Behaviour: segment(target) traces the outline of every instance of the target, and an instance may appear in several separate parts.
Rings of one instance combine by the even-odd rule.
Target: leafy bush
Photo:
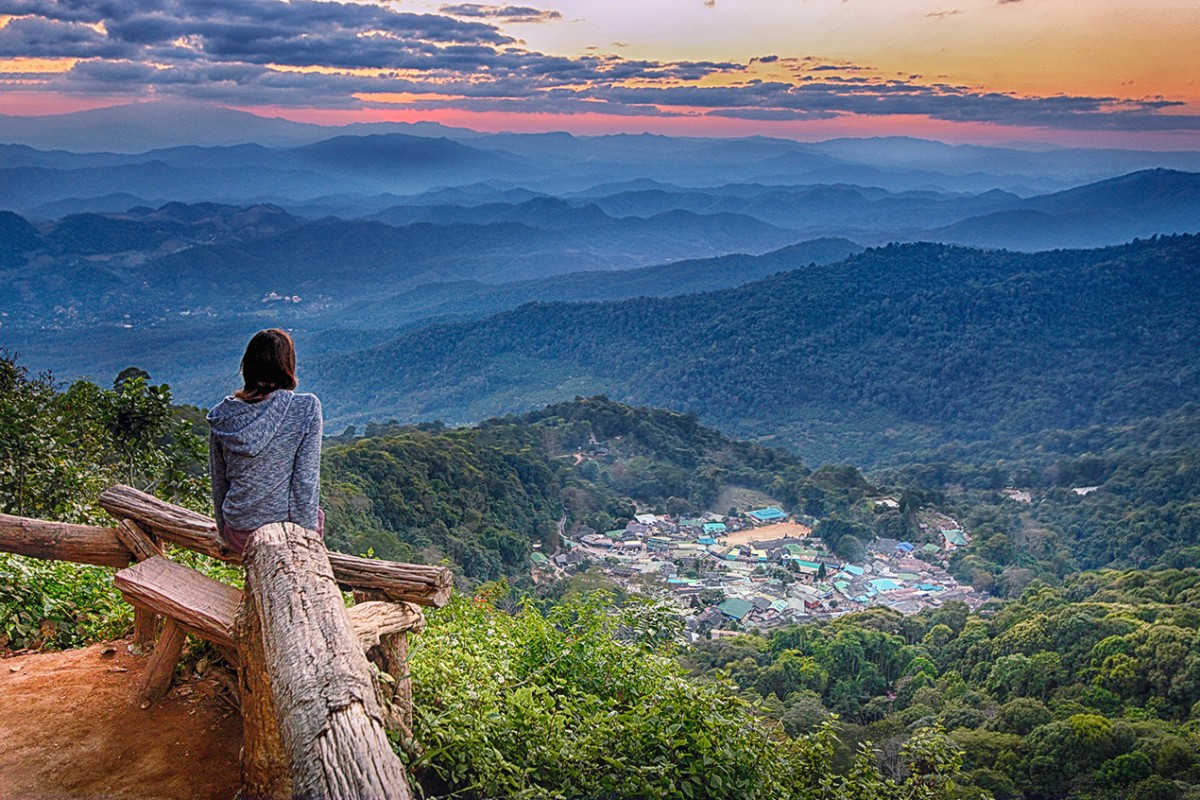
[[[952,790],[959,754],[937,733],[917,734],[905,754],[909,772],[902,783],[881,779],[871,753],[864,750],[847,776],[835,775],[832,766],[835,737],[829,724],[810,735],[791,740],[763,722],[726,681],[691,681],[673,661],[620,634],[637,624],[611,609],[603,593],[563,602],[543,614],[528,606],[514,615],[495,609],[486,597],[460,598],[430,616],[430,625],[417,640],[411,658],[417,748],[405,748],[410,767],[429,796],[465,798],[502,797],[537,798],[759,798],[942,797]]]
[[[43,561],[0,553],[0,647],[22,648],[31,647],[68,648],[122,635],[132,623],[132,608],[124,602],[112,582],[113,570],[57,561]]]

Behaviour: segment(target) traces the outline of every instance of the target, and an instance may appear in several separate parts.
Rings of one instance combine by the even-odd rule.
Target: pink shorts
[[[226,528],[222,531],[222,535],[225,541],[233,550],[239,554],[243,552],[246,542],[253,531],[242,531],[230,528]],[[325,516],[323,510],[318,508],[317,516],[318,518],[316,531],[321,538],[324,539],[324,526]]]

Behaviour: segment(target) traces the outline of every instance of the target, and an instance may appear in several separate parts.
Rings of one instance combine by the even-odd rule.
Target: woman
[[[296,386],[294,343],[285,331],[270,328],[252,336],[241,362],[244,387],[217,405],[206,415],[210,426],[210,464],[215,515],[220,534],[231,549],[241,554],[251,533],[266,524],[289,521],[323,535],[324,515],[318,506],[320,491],[320,455],[323,411],[316,395],[293,392]]]

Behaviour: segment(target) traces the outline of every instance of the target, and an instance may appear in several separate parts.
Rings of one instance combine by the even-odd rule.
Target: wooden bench
[[[235,665],[240,665],[236,618],[244,592],[161,555],[153,555],[116,573],[114,583],[127,601],[137,609],[163,617],[165,621],[146,672],[139,687],[138,702],[144,709],[161,699],[169,689],[172,676],[181,657],[187,632],[214,644],[226,659]],[[377,601],[366,601],[346,609],[352,628],[364,652],[381,670],[392,678],[392,686],[380,686],[390,723],[407,733],[411,732],[411,686],[407,666],[407,633],[423,631],[425,623],[423,612],[414,604]]]

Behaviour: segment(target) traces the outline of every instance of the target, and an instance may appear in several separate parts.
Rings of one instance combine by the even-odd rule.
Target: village
[[[674,518],[665,515],[639,514],[623,528],[600,533],[585,527],[563,536],[561,550],[552,556],[536,551],[531,556],[535,578],[551,573],[563,576],[580,569],[597,568],[626,590],[652,593],[681,611],[689,639],[734,635],[741,629],[767,630],[880,606],[911,614],[955,600],[977,609],[988,597],[957,581],[945,570],[949,554],[969,544],[969,537],[954,519],[927,511],[921,526],[936,533],[941,543],[915,544],[882,537],[867,544],[865,559],[849,564],[829,551],[810,526],[772,505],[734,516],[707,514],[694,518]],[[884,506],[898,501],[886,497],[873,501]]]

